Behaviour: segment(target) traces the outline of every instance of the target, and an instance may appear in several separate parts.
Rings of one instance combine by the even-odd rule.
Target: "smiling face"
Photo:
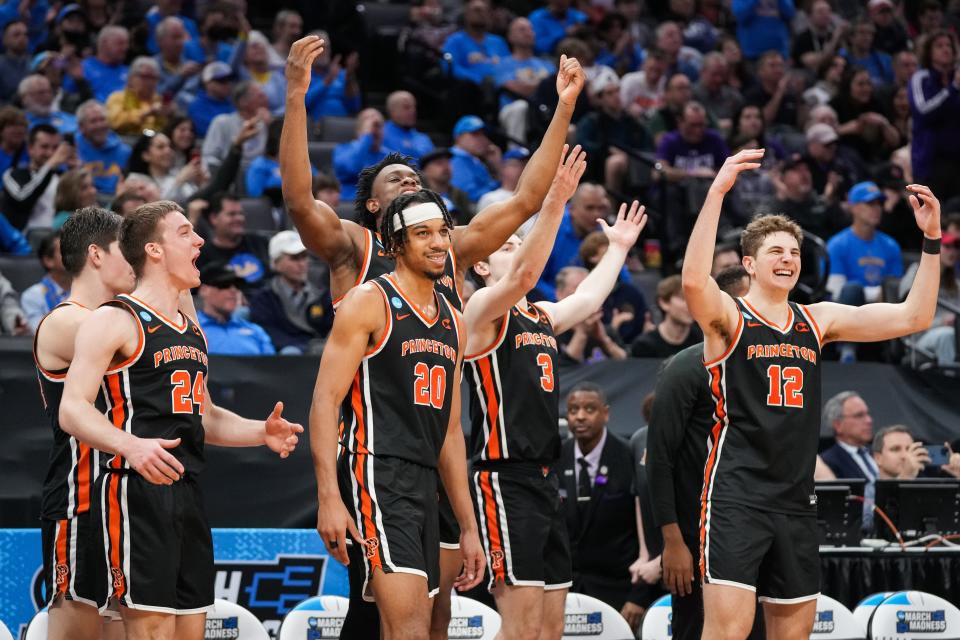
[[[785,231],[777,231],[767,235],[760,244],[755,256],[748,255],[744,257],[743,263],[754,285],[770,290],[788,292],[797,284],[801,268],[800,249],[798,241],[792,234]]]
[[[367,210],[377,214],[377,224],[379,225],[380,213],[388,208],[395,198],[402,194],[420,191],[422,186],[416,171],[407,165],[399,164],[393,164],[384,168],[374,179],[371,191],[371,197],[366,202]]]
[[[397,256],[398,262],[402,262],[406,268],[433,280],[439,280],[444,274],[448,252],[451,245],[451,229],[443,219],[432,219],[405,229],[405,241]]]
[[[167,136],[163,134],[156,134],[152,139],[146,150],[142,155],[143,159],[149,166],[152,172],[166,174],[173,165],[174,157],[173,149]]]

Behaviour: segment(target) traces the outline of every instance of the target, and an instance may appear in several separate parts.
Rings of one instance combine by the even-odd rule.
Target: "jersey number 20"
[[[442,409],[446,386],[446,371],[443,366],[437,365],[429,368],[424,362],[420,362],[415,365],[414,371],[416,378],[414,385],[414,400],[417,405],[431,406],[436,409]]]
[[[781,406],[793,408],[803,408],[803,370],[797,367],[782,367],[779,365],[770,365],[767,370],[769,381],[769,389],[767,400],[768,406]]]

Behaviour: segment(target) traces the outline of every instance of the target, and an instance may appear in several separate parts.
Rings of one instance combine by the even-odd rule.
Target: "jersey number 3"
[[[803,370],[797,367],[782,367],[778,365],[772,365],[768,367],[769,389],[767,400],[768,406],[781,406],[795,408],[803,408]]]
[[[190,372],[183,370],[176,370],[171,374],[172,394],[172,412],[176,414],[193,414],[195,405],[202,415],[204,408],[205,396],[204,375],[202,371],[197,373],[195,379],[191,380]]]
[[[442,409],[446,388],[446,371],[443,366],[437,365],[431,368],[422,361],[415,365],[414,371],[416,378],[414,385],[414,401],[416,405],[430,406],[436,409]]]
[[[545,353],[540,353],[537,357],[536,361],[541,370],[542,374],[540,378],[541,387],[546,392],[552,392],[555,387],[555,382],[553,368],[553,361],[549,354]]]

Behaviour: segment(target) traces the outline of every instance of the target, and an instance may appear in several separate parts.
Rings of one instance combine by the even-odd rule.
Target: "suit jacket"
[[[564,442],[559,465],[561,496],[564,502],[567,527],[570,539],[574,574],[586,574],[622,584],[625,596],[631,589],[628,567],[640,555],[635,513],[634,464],[630,446],[620,438],[608,432],[600,460],[600,468],[595,479],[590,502],[583,508],[578,507],[574,446],[575,441],[572,437]]]
[[[849,453],[838,444],[834,444],[833,446],[825,450],[821,455],[821,457],[839,479],[857,478],[870,480],[865,475],[858,464]]]

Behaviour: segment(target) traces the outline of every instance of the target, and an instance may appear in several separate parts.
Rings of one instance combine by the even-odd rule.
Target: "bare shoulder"
[[[97,342],[101,342],[105,345],[113,346],[131,340],[139,340],[139,324],[132,314],[132,310],[128,310],[112,305],[104,305],[89,313],[82,323],[79,331],[91,336],[100,336]]]
[[[40,365],[46,369],[59,369],[68,366],[73,359],[75,339],[79,328],[85,319],[90,315],[91,311],[78,305],[70,305],[56,308],[43,320],[38,328],[36,336],[36,357]]]
[[[382,324],[386,302],[383,290],[373,282],[368,281],[350,289],[337,307],[336,319],[345,324],[361,323],[365,328],[369,324],[376,324],[374,320],[379,319]]]

